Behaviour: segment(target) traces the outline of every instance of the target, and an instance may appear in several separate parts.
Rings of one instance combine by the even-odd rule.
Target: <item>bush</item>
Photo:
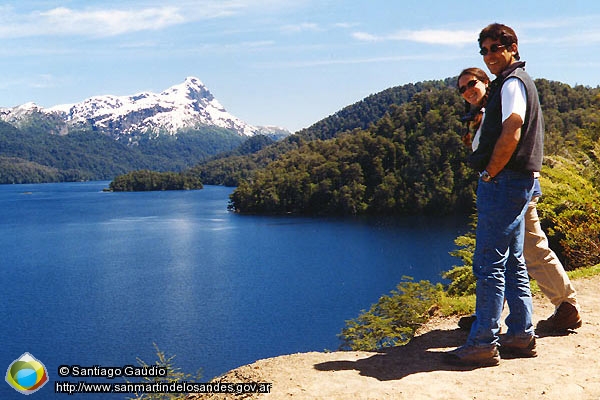
[[[376,304],[372,305],[369,311],[364,311],[355,319],[346,321],[346,326],[339,335],[343,343],[339,348],[343,350],[363,350],[367,351],[405,344],[411,340],[417,328],[429,319],[429,310],[440,301],[443,291],[441,284],[433,285],[428,281],[412,282],[412,278],[404,277],[402,282],[388,295],[382,296]]]
[[[594,205],[588,204],[584,204],[581,209],[570,210],[561,214],[557,222],[557,230],[563,233],[563,238],[561,241],[565,257],[568,261],[569,265],[582,266],[591,266],[600,263],[600,212]]]
[[[600,196],[597,189],[587,177],[586,171],[590,169],[593,163],[586,166],[557,156],[547,157],[540,181],[544,194],[541,199],[538,208],[541,223],[548,236],[551,248],[556,252],[567,270],[594,265],[600,262],[600,211],[597,206],[600,202]]]
[[[186,381],[191,382],[199,382],[202,377],[202,370],[198,370],[195,374],[191,374],[182,372],[181,369],[175,366],[173,361],[176,356],[168,356],[154,344],[154,346],[158,359],[151,365],[138,358],[137,360],[140,367],[148,368],[154,366],[164,368],[167,370],[167,377],[144,377],[142,380],[143,383],[167,382],[182,382]],[[173,393],[145,393],[137,394],[137,393],[128,400],[171,400],[181,398],[181,394]]]
[[[473,261],[472,261],[476,243],[474,229],[472,231],[464,235],[457,237],[454,242],[458,248],[449,254],[460,259],[463,264],[459,266],[455,266],[450,270],[442,274],[443,278],[451,281],[446,290],[448,295],[457,296],[475,294],[476,280],[472,270]]]

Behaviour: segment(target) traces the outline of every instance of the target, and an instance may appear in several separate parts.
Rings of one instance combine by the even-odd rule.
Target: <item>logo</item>
[[[6,382],[16,390],[26,395],[28,395],[37,391],[48,382],[48,377],[45,366],[40,361],[36,359],[30,354],[26,352],[22,355],[9,366],[6,375]]]

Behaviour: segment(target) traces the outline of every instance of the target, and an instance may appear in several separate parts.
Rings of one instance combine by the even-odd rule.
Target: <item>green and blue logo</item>
[[[22,355],[9,366],[6,375],[6,382],[16,390],[26,395],[36,392],[48,382],[48,375],[45,367],[40,361],[36,359],[30,354],[26,352]]]

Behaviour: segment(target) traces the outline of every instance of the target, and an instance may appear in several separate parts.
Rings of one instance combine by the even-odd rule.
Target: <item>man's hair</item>
[[[489,25],[482,30],[479,35],[478,41],[480,48],[483,41],[487,39],[495,40],[499,40],[502,45],[509,46],[513,44],[518,44],[518,39],[515,31],[511,28],[505,25],[497,23],[494,23]],[[514,56],[516,60],[520,60],[520,56],[517,49],[515,56]]]

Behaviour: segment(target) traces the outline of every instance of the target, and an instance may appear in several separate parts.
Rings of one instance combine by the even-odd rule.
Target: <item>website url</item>
[[[109,393],[148,394],[165,393],[169,394],[184,393],[220,393],[235,394],[258,393],[270,393],[272,387],[272,383],[261,382],[239,383],[216,382],[212,383],[199,383],[183,381],[164,382],[162,381],[155,382],[125,383],[91,383],[84,381],[57,381],[55,384],[55,393],[62,393],[72,395],[76,393]]]

